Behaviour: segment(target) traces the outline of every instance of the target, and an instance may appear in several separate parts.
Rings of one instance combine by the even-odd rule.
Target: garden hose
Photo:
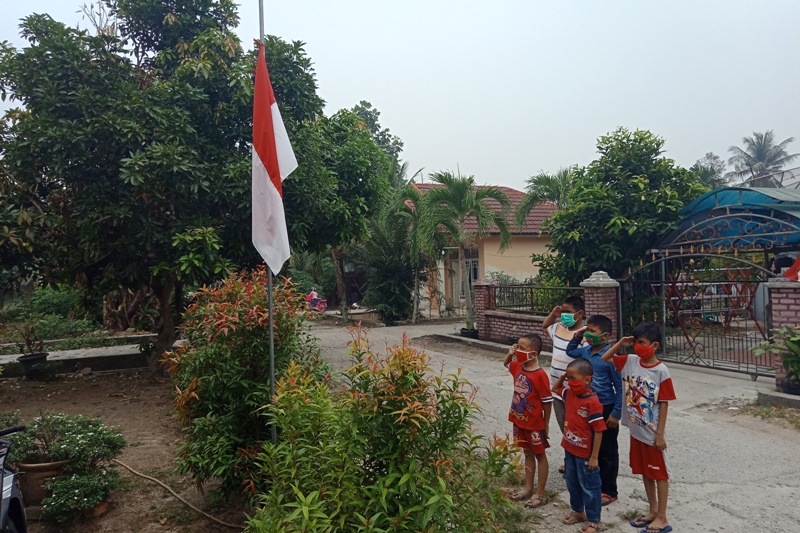
[[[138,472],[124,463],[116,459],[112,459],[113,462],[123,467],[135,475],[151,481],[159,485],[170,492],[173,496],[190,508],[206,517],[207,518],[223,526],[234,529],[243,530],[245,526],[232,524],[222,521],[217,518],[212,516],[191,504],[172,489],[164,483],[157,479]]]

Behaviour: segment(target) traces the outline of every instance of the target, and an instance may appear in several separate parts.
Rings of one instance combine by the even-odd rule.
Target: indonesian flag
[[[253,123],[252,176],[252,242],[273,273],[279,272],[290,255],[290,250],[287,227],[282,199],[282,182],[298,165],[276,102],[266,66],[263,43],[259,43],[259,50],[255,81]]]

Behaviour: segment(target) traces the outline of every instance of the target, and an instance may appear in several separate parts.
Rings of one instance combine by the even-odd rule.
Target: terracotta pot
[[[107,500],[103,500],[98,504],[91,509],[87,509],[83,511],[83,516],[86,518],[94,518],[102,515],[106,513],[110,509],[111,503]]]
[[[71,462],[71,460],[66,460],[62,461],[45,463],[20,463],[17,465],[20,472],[24,472],[24,475],[19,478],[19,482],[23,497],[26,506],[41,505],[42,500],[48,495],[48,491],[44,487],[44,483],[50,479],[61,475],[65,466]]]

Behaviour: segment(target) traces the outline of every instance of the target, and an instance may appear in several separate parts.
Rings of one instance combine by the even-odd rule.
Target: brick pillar
[[[768,328],[778,328],[786,326],[793,327],[800,325],[800,283],[788,279],[780,275],[766,283],[769,298],[768,323]],[[776,387],[779,387],[780,382],[787,376],[779,356],[775,353]]]
[[[613,279],[609,277],[607,273],[603,271],[596,271],[588,278],[579,284],[584,288],[585,312],[586,317],[598,314],[604,315],[611,319],[613,324],[613,328],[611,333],[610,342],[614,342],[619,338],[618,311],[618,297],[619,283]]]
[[[473,282],[472,286],[473,290],[475,321],[475,326],[478,330],[479,338],[484,339],[488,339],[491,333],[488,329],[488,321],[484,312],[490,307],[490,288],[493,283],[489,280],[484,279]]]

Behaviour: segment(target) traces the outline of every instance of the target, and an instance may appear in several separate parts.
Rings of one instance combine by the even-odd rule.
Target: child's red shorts
[[[655,446],[649,445],[631,437],[630,442],[630,461],[632,473],[636,475],[642,475],[651,479],[660,480],[669,480],[669,471],[665,452],[657,450]]]
[[[526,448],[532,449],[533,453],[538,455],[545,453],[545,450],[550,447],[545,435],[545,430],[532,430],[519,427],[515,425],[513,427],[513,435],[516,446],[523,449]]]

